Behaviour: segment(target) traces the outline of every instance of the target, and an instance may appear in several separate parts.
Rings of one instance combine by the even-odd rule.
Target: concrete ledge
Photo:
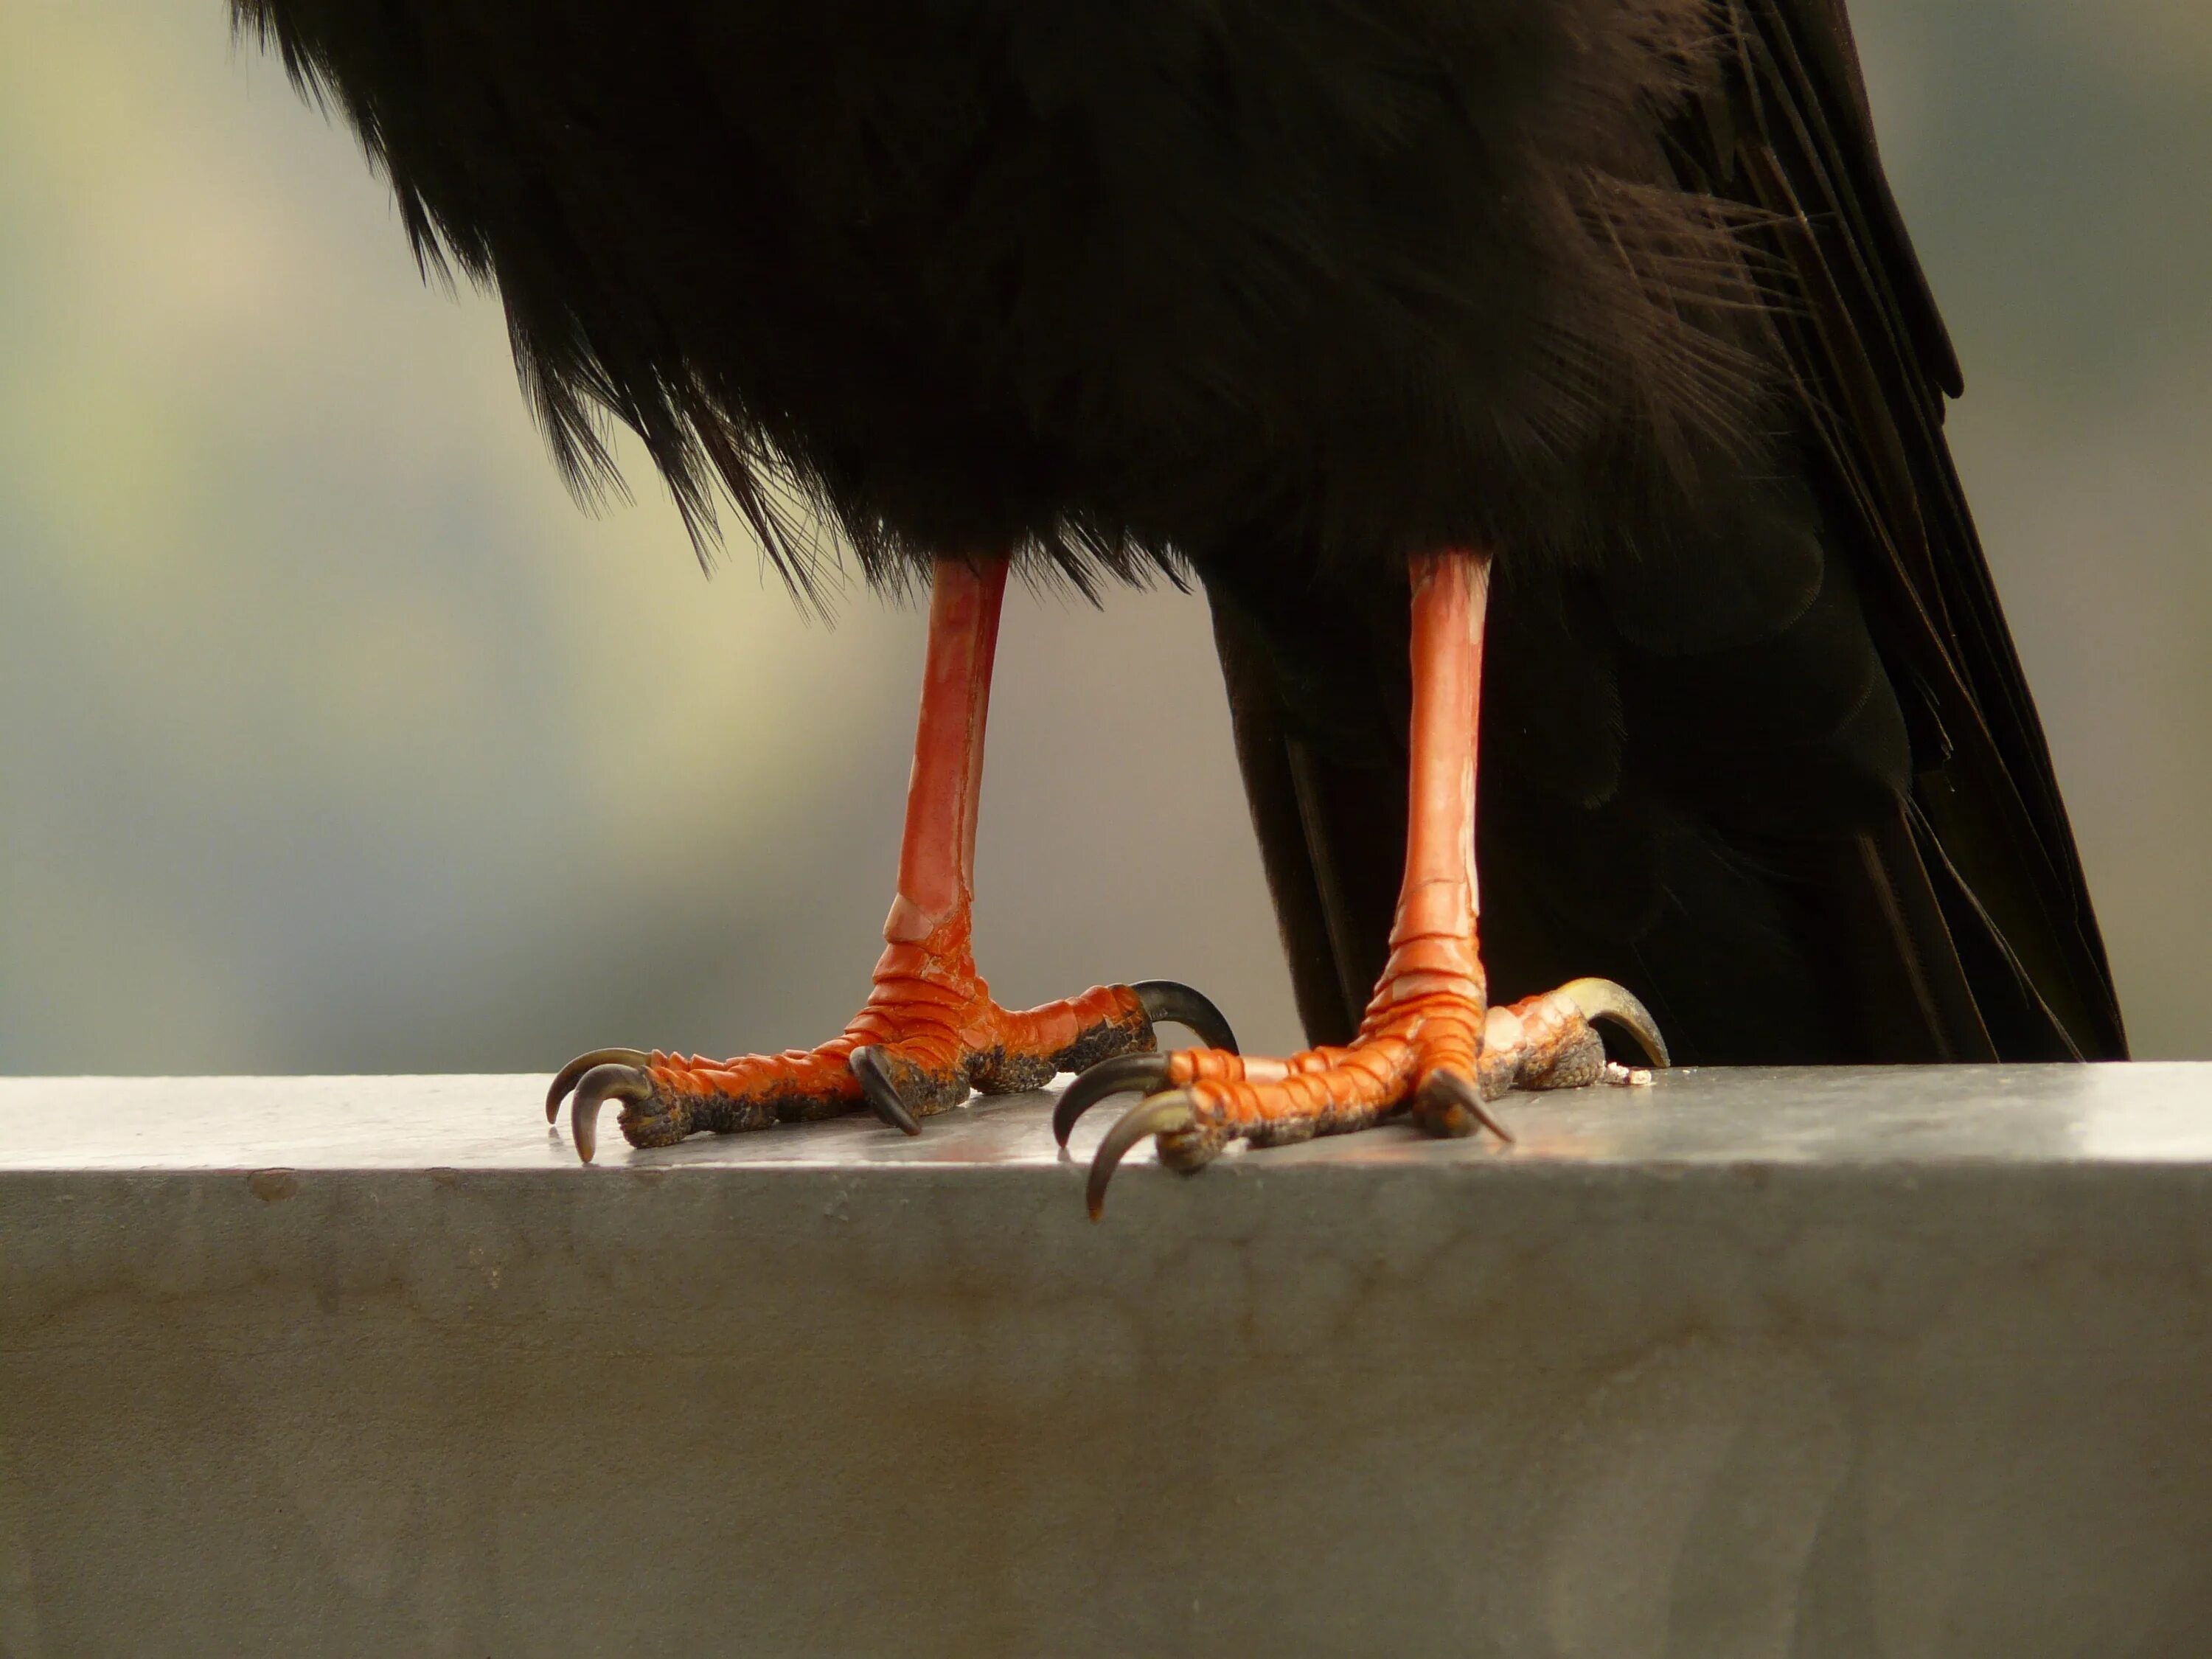
[[[0,1655],[1443,1654],[1612,1659],[2200,1654],[2212,1644],[2212,1066],[1676,1074],[1655,1089],[1509,1102],[1518,1146],[1429,1143],[1398,1129],[1224,1161],[1193,1181],[1130,1166],[1097,1227],[1083,1218],[1080,1165],[1108,1111],[1059,1159],[1040,1096],[969,1108],[911,1141],[859,1120],[631,1155],[617,1139],[587,1170],[543,1129],[538,1078],[0,1081]]]

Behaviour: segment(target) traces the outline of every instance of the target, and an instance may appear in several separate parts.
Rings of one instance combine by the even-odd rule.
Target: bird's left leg
[[[1089,1198],[1095,1218],[1115,1164],[1139,1139],[1157,1135],[1162,1162],[1187,1171],[1207,1163],[1233,1139],[1270,1146],[1366,1127],[1405,1110],[1433,1134],[1468,1135],[1485,1127],[1505,1136],[1485,1104],[1514,1088],[1552,1089],[1641,1077],[1608,1060],[1592,1021],[1609,1020],[1630,1032],[1656,1066],[1666,1064],[1665,1050],[1652,1020],[1632,994],[1608,981],[1585,979],[1505,1007],[1489,1007],[1479,948],[1474,817],[1483,631],[1489,562],[1476,553],[1452,552],[1418,560],[1413,571],[1411,793],[1406,862],[1387,963],[1353,1042],[1272,1060],[1206,1048],[1121,1056],[1095,1066],[1067,1089],[1054,1117],[1063,1146],[1079,1115],[1109,1094],[1141,1091],[1146,1097],[1109,1131],[1094,1158]]]
[[[945,556],[936,562],[923,685],[896,887],[867,1002],[839,1036],[813,1048],[723,1059],[631,1049],[599,1049],[576,1057],[555,1077],[545,1102],[550,1122],[572,1090],[571,1130],[579,1155],[588,1161],[596,1150],[598,1111],[608,1099],[622,1102],[620,1128],[634,1146],[669,1146],[696,1132],[746,1131],[868,1108],[908,1133],[919,1133],[919,1118],[957,1106],[969,1092],[1003,1093],[1039,1087],[1058,1073],[1154,1044],[1154,1022],[1184,1023],[1210,1042],[1234,1046],[1225,1022],[1210,1003],[1188,988],[1162,981],[1097,987],[1078,996],[1022,1011],[1000,1006],[976,968],[971,948],[975,848],[988,697],[1007,562]]]

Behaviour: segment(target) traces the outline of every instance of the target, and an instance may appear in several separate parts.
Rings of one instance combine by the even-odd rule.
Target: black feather
[[[1336,568],[1475,539],[1571,560],[1595,551],[1604,527],[1583,486],[1598,471],[1652,516],[1689,509],[1688,475],[1752,420],[1756,377],[1733,331],[1698,324],[1749,299],[1737,205],[1666,188],[1660,128],[1719,58],[1714,15],[1697,0],[818,0],[732,6],[689,0],[235,0],[242,24],[277,44],[293,76],[342,106],[392,184],[419,257],[498,286],[525,383],[571,483],[588,492],[610,477],[598,422],[608,411],[637,430],[698,535],[711,536],[718,485],[796,582],[817,556],[784,503],[801,500],[826,515],[879,580],[953,544],[1045,555],[1080,581],[1190,556],[1264,526]]]
[[[1497,993],[1519,995],[1579,972],[1607,972],[1639,988],[1684,1056],[1710,1060],[2121,1058],[2126,1042],[2102,946],[2045,744],[1940,429],[1943,395],[1959,391],[1959,367],[1875,159],[1850,36],[1833,8],[1753,3],[1729,12],[1730,68],[1708,94],[1688,101],[1668,132],[1671,168],[1684,187],[1761,210],[1752,264],[1773,331],[1768,370],[1786,391],[1760,467],[1717,472],[1692,534],[1659,537],[1627,513],[1587,575],[1506,562],[1494,601],[1485,716],[1481,854],[1486,955]],[[1385,635],[1356,666],[1340,629],[1327,691],[1300,698],[1316,619],[1354,609],[1351,591],[1299,599],[1261,558],[1208,571],[1223,635],[1272,630],[1274,659],[1299,663],[1270,688],[1250,666],[1266,650],[1224,651],[1248,785],[1269,775],[1269,744],[1303,763],[1279,769],[1291,787],[1250,791],[1301,1000],[1316,1036],[1342,1041],[1359,1008],[1338,1000],[1295,896],[1358,890],[1340,868],[1347,855],[1372,860],[1402,823],[1402,751],[1382,740],[1355,764],[1340,734],[1395,731],[1404,638]],[[1364,983],[1395,896],[1367,885],[1363,904],[1329,912],[1335,984]],[[1340,738],[1328,768],[1306,761],[1319,712]],[[1370,803],[1374,846],[1344,829],[1355,798]]]

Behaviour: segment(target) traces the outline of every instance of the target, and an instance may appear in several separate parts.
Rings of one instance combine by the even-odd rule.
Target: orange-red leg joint
[[[854,1048],[873,1048],[907,1111],[919,1118],[958,1105],[973,1091],[991,1094],[1037,1088],[1054,1075],[1153,1043],[1151,1024],[1135,994],[1126,986],[1099,986],[1071,999],[1020,1012],[1000,1008],[973,968],[964,919],[948,923],[921,944],[890,945],[878,963],[870,998],[842,1035],[814,1048],[723,1060],[653,1052],[643,1067],[654,1085],[650,1100],[626,1104],[621,1121],[625,1134],[635,1146],[668,1145],[697,1131],[733,1132],[840,1115],[863,1105],[863,1091],[849,1064]]]
[[[1149,1075],[1140,1068],[1077,1084],[1056,1121],[1064,1133],[1079,1111],[1114,1089],[1143,1088],[1147,1099],[1108,1133],[1093,1164],[1091,1198],[1096,1215],[1114,1165],[1137,1139],[1157,1134],[1162,1162],[1187,1170],[1204,1164],[1235,1139],[1264,1147],[1364,1128],[1407,1109],[1431,1133],[1466,1136],[1486,1126],[1508,1139],[1485,1104],[1516,1087],[1566,1087],[1629,1073],[1608,1065],[1592,1018],[1619,1019],[1664,1064],[1656,1030],[1635,998],[1605,981],[1584,981],[1502,1009],[1490,1009],[1479,948],[1479,890],[1474,860],[1477,756],[1487,558],[1462,551],[1418,560],[1413,571],[1409,820],[1406,860],[1388,959],[1353,1043],[1267,1060],[1206,1048],[1175,1052]]]
[[[973,962],[971,927],[975,843],[991,674],[1007,565],[944,558],[936,566],[924,680],[896,889],[867,1002],[839,1036],[815,1048],[722,1060],[613,1049],[579,1057],[556,1078],[547,1103],[550,1118],[569,1087],[577,1091],[573,1122],[578,1149],[588,1158],[594,1142],[591,1119],[603,1099],[621,1099],[623,1132],[635,1146],[669,1145],[698,1130],[733,1131],[853,1111],[865,1098],[852,1055],[866,1047],[880,1085],[894,1091],[899,1121],[955,1106],[973,1089],[997,1093],[1037,1087],[1061,1071],[1152,1044],[1151,1023],[1135,990],[1111,985],[1028,1011],[1006,1011],[993,1000]]]
[[[1181,1145],[1164,1140],[1164,1153],[1210,1155],[1212,1142],[1240,1136],[1262,1146],[1362,1128],[1422,1098],[1419,1085],[1437,1072],[1478,1084],[1486,1012],[1486,983],[1477,946],[1478,892],[1474,859],[1476,761],[1487,560],[1472,554],[1446,554],[1418,560],[1413,572],[1409,815],[1406,861],[1386,964],[1352,1045],[1307,1051],[1279,1063],[1188,1051],[1170,1057],[1169,1082],[1184,1088],[1209,1132]],[[1437,1127],[1468,1133],[1479,1125],[1465,1107],[1437,1096]]]

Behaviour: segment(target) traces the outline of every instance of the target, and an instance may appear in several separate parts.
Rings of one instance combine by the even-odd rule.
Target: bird
[[[1060,1139],[1101,1099],[1135,1095],[1091,1166],[1092,1217],[1121,1158],[1148,1138],[1170,1168],[1405,1118],[1435,1135],[1507,1134],[1495,1103],[1515,1090],[1640,1084],[1654,1066],[2121,1059],[2125,1027],[2051,756],[1944,434],[1962,369],[1884,171],[1843,0],[232,0],[234,31],[274,50],[306,96],[343,114],[383,176],[425,276],[456,270],[500,295],[522,389],[570,486],[586,498],[617,484],[610,422],[639,437],[703,557],[739,525],[805,602],[849,557],[874,588],[929,593],[928,645],[903,842],[870,999],[842,1034],[816,1048],[725,1059],[623,1047],[580,1054],[548,1091],[587,1162],[606,1101],[635,1147],[869,1109],[905,1132],[968,1098],[1079,1073],[1054,1113]],[[974,843],[994,652],[1009,574],[1082,592],[1164,579],[1204,591],[1242,778],[1309,1049],[1245,1056],[1217,1007],[1174,981],[1106,984],[1026,1012],[994,1002],[970,948]],[[1164,1051],[1154,1027],[1182,1023],[1200,1046]],[[1139,788],[1171,811],[1172,778]]]

